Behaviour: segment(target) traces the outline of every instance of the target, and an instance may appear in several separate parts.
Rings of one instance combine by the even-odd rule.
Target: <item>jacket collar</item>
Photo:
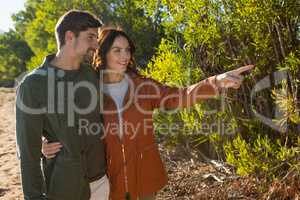
[[[42,65],[44,67],[48,67],[50,65],[51,59],[52,61],[55,57],[55,54],[49,54],[51,55],[47,55],[44,59]]]

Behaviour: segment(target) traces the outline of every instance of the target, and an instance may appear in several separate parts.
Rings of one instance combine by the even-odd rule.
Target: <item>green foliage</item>
[[[267,175],[271,178],[280,175],[285,170],[280,167],[288,165],[293,167],[297,165],[297,155],[300,151],[299,141],[300,137],[297,138],[293,143],[294,145],[289,147],[278,139],[274,143],[268,136],[264,135],[257,134],[254,140],[250,143],[248,142],[239,135],[232,141],[228,142],[224,147],[226,154],[226,158],[227,162],[233,165],[237,168],[237,172],[241,175],[246,175],[254,173],[258,175]]]
[[[286,87],[287,89],[287,85],[285,81],[283,83],[283,87],[279,90],[273,90],[272,92],[274,100],[278,106],[281,113],[283,113],[282,118],[277,121],[280,126],[282,127],[287,125],[288,121],[290,121],[296,124],[300,124],[300,117],[299,113],[300,111],[298,107],[297,109],[297,98],[291,94],[288,93]]]
[[[28,61],[33,55],[33,53],[25,41],[21,39],[20,35],[12,30],[10,31],[0,35],[0,80],[12,80],[21,73],[26,71],[26,61]]]
[[[229,144],[224,146],[224,147],[226,154],[226,158],[227,162],[237,167],[237,173],[244,175],[254,171],[257,163],[257,160],[253,160],[256,158],[251,154],[251,149],[248,143],[244,140],[242,140],[239,136],[235,139],[234,139],[232,143],[227,143]]]
[[[300,68],[299,70],[300,60],[300,49],[298,49],[294,52],[290,52],[290,54],[286,56],[283,62],[278,65],[277,69],[283,71],[285,70],[289,72],[292,76],[294,79],[299,78]]]
[[[146,69],[141,73],[151,77],[163,83],[166,83],[171,86],[185,86],[189,84],[191,80],[199,80],[201,72],[195,68],[191,68],[190,63],[191,58],[190,58],[188,53],[184,50],[179,48],[177,44],[172,41],[163,39],[160,45],[157,50],[156,56],[154,56]]]
[[[144,65],[151,57],[154,52],[154,49],[158,44],[163,33],[161,27],[153,22],[150,18],[145,15],[142,9],[136,6],[136,2],[134,0],[130,1],[126,0],[122,1],[112,0],[107,1],[85,0],[84,1],[74,0],[67,1],[63,0],[47,0],[43,1],[39,0],[27,0],[25,9],[14,15],[14,19],[16,24],[16,30],[23,34],[24,38],[36,55],[28,64],[30,69],[36,67],[41,63],[44,56],[50,53],[54,53],[56,50],[56,44],[54,32],[54,28],[59,17],[67,11],[71,9],[87,10],[100,17],[100,18],[105,24],[115,26],[121,26],[130,36],[135,41],[137,48],[136,57],[139,64]]]
[[[182,125],[172,136],[172,141],[182,142],[182,134],[188,138],[191,134],[203,129],[204,124],[208,126],[218,121],[224,124],[229,124],[230,129],[221,131],[221,133],[229,134],[239,129],[240,133],[232,142],[228,142],[229,137],[220,135],[220,131],[210,131],[211,137],[201,133],[193,141],[197,144],[202,144],[209,141],[215,145],[216,151],[222,152],[222,144],[227,141],[224,150],[227,161],[237,167],[238,173],[245,175],[251,173],[264,173],[271,176],[278,175],[280,166],[285,163],[289,166],[293,164],[295,160],[289,161],[298,151],[294,133],[298,130],[293,126],[289,126],[288,134],[283,135],[269,128],[257,119],[253,118],[250,102],[251,91],[257,81],[269,75],[272,81],[274,78],[272,73],[278,70],[288,70],[290,75],[288,83],[275,86],[271,80],[271,86],[257,94],[263,103],[256,101],[256,105],[252,105],[252,109],[258,109],[268,117],[273,118],[276,113],[274,109],[279,106],[284,115],[286,123],[299,123],[299,42],[297,38],[299,30],[299,16],[300,8],[298,0],[278,1],[269,0],[265,1],[252,0],[234,1],[224,0],[220,1],[206,0],[177,0],[171,1],[141,0],[143,7],[149,16],[158,16],[165,30],[166,37],[162,40],[157,52],[145,73],[163,83],[179,87],[188,85],[208,76],[226,71],[244,64],[255,64],[256,67],[251,76],[246,78],[242,87],[237,93],[228,91],[224,102],[212,100],[199,103],[201,110],[194,109],[184,110],[172,115],[160,114],[156,115],[154,124],[175,123]],[[216,113],[212,115],[202,114],[210,108],[216,108]],[[219,109],[220,104],[225,109]],[[276,170],[271,167],[279,166]]]

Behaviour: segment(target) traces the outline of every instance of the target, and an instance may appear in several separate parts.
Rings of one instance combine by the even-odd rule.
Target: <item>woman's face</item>
[[[122,72],[126,71],[127,67],[129,64],[131,58],[131,54],[130,47],[128,40],[125,37],[121,36],[117,36],[119,37],[116,37],[111,47],[106,56],[106,64],[107,64],[106,68],[117,72]]]

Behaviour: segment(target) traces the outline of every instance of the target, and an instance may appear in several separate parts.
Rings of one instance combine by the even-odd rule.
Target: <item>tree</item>
[[[20,35],[16,32],[12,30],[10,30],[10,31],[0,35],[0,80],[12,80],[21,73],[26,71],[26,62],[30,60],[30,58],[34,55],[30,48],[24,40],[22,40]]]
[[[110,25],[121,26],[133,39],[137,45],[136,59],[138,63],[145,65],[151,57],[154,52],[155,47],[159,44],[162,33],[162,29],[159,29],[149,17],[145,15],[144,11],[136,5],[135,0],[122,0],[124,1],[110,0],[97,1],[95,0],[86,0],[82,1],[76,0],[64,1],[66,0],[28,0],[24,10],[13,16],[16,23],[16,28],[24,37],[24,38],[35,53],[35,55],[28,64],[32,68],[38,66],[41,62],[44,56],[50,53],[54,53],[56,50],[56,43],[54,35],[54,28],[58,19],[62,14],[71,9],[87,10],[100,17],[105,24]]]

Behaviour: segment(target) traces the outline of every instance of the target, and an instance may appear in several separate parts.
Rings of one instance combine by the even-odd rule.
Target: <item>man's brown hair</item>
[[[56,38],[58,46],[60,49],[65,43],[65,34],[68,30],[74,33],[77,38],[79,34],[79,33],[83,31],[85,31],[89,28],[97,28],[102,26],[103,25],[101,21],[97,17],[87,11],[71,10],[67,12],[62,16],[61,16],[56,25],[55,30]]]

